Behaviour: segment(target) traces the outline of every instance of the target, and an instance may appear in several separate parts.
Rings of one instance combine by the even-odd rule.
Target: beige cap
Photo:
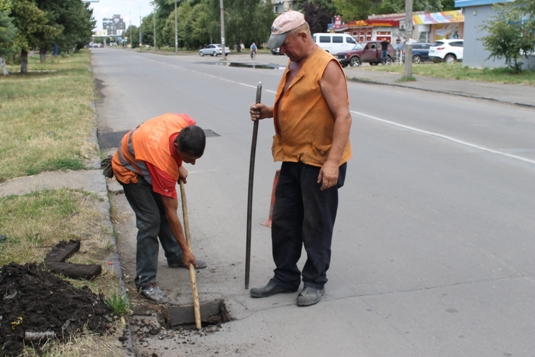
[[[287,33],[292,30],[302,25],[306,22],[303,14],[297,11],[290,10],[283,13],[276,18],[273,23],[271,29],[271,35],[268,41],[267,46],[269,48],[278,48],[284,43]]]

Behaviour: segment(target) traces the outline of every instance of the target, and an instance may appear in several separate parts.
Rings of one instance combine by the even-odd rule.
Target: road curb
[[[102,170],[100,168],[100,159],[93,163],[95,168],[100,170],[104,179],[102,188],[106,194],[105,202],[107,207],[107,213],[105,223],[111,230],[111,240],[114,247],[114,251],[109,258],[109,260],[112,264],[111,266],[117,275],[118,283],[118,293],[123,298],[128,295],[126,285],[123,278],[124,277],[120,260],[119,250],[115,234],[115,228],[112,222],[111,213],[111,202],[109,198],[110,194],[107,181],[104,177]],[[126,357],[136,357],[133,345],[132,334],[129,321],[125,320],[123,336],[127,339],[122,342],[127,354]],[[92,91],[93,100],[91,104],[94,114],[94,125],[92,139],[95,144],[99,154],[101,154],[101,150],[98,139],[98,117],[95,98],[95,87],[93,84]],[[92,81],[94,82],[93,70],[91,70]]]

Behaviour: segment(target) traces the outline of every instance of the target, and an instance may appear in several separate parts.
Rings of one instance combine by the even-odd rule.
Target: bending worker
[[[279,84],[274,105],[254,104],[250,107],[251,120],[256,120],[273,117],[275,130],[272,152],[275,161],[282,161],[280,176],[276,187],[272,221],[272,253],[276,267],[273,278],[264,287],[250,289],[250,295],[255,298],[263,298],[279,293],[297,292],[302,278],[303,288],[297,297],[297,306],[314,305],[321,300],[327,280],[326,273],[330,265],[332,236],[338,205],[338,189],[343,185],[348,161],[351,156],[349,134],[352,119],[349,110],[349,99],[345,75],[338,61],[314,43],[309,26],[300,12],[290,10],[278,16],[273,23],[267,48],[280,48],[280,52],[288,56],[289,62]],[[302,272],[297,267],[303,244],[307,254],[307,259]]]
[[[183,166],[183,162],[194,165],[204,152],[206,139],[204,131],[187,114],[165,114],[144,122],[126,134],[123,138],[120,146],[112,158],[112,166],[115,177],[123,187],[125,195],[136,216],[137,236],[136,261],[136,274],[135,283],[138,290],[143,296],[157,303],[167,302],[167,297],[156,284],[159,247],[158,238],[164,250],[169,267],[173,268],[194,266],[199,269],[206,268],[206,262],[196,259],[186,244],[182,225],[177,213],[178,203],[176,185],[179,179],[187,181],[188,172]]]

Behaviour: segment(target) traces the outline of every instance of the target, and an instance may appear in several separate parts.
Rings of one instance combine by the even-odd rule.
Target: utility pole
[[[131,13],[130,16],[130,24],[129,26],[130,34],[129,38],[130,36],[130,47],[132,50],[132,32],[131,17]]]
[[[224,18],[224,9],[223,0],[220,0],[220,6],[221,26],[221,36],[222,56],[222,60],[224,61],[226,60],[225,41],[225,37]]]
[[[174,13],[175,19],[175,54],[179,53],[178,52],[178,42],[177,25],[177,0],[174,1],[175,9],[175,15]]]
[[[412,77],[412,44],[411,46],[412,39],[413,13],[412,15],[413,4],[413,0],[405,0],[405,56],[404,77],[407,79]]]
[[[156,4],[154,5],[153,16],[153,23],[154,43],[154,52],[156,52],[156,43],[157,45],[156,38]]]

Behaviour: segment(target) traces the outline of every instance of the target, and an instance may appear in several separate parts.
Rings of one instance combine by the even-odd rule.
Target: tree
[[[504,58],[507,66],[513,70],[517,74],[521,72],[523,64],[522,58],[528,59],[528,54],[535,50],[535,5],[533,0],[521,0],[510,3],[498,4],[493,5],[496,15],[486,21],[479,27],[488,34],[481,38],[483,45],[490,53],[488,59],[493,58],[501,59]]]
[[[337,14],[341,16],[344,21],[360,20],[367,19],[369,15],[378,13],[380,3],[380,0],[333,0],[333,4],[335,7]]]
[[[56,31],[54,28],[50,28],[47,24],[47,19],[44,12],[38,8],[34,2],[30,0],[18,0],[13,2],[11,16],[13,19],[13,23],[18,30],[16,34],[14,43],[16,48],[20,49],[21,57],[21,73],[28,73],[28,51],[38,46],[39,42],[39,36],[43,33]]]
[[[5,11],[5,13],[1,7],[0,10],[0,67],[1,65],[3,75],[6,76],[9,74],[7,70],[5,62],[5,58],[13,53],[14,49],[13,45],[16,32],[16,29],[12,22],[12,19],[8,17],[9,12]]]
[[[128,39],[128,43],[130,43],[131,44],[131,48],[135,48],[139,47],[139,29],[138,27],[134,25],[130,25],[126,30],[124,33],[127,37]]]
[[[70,52],[71,50],[78,51],[91,41],[92,37],[92,31],[96,24],[96,22],[93,18],[93,9],[89,8],[90,3],[79,0],[74,1],[68,1],[61,6],[56,10],[58,15],[55,20],[58,25],[62,26],[63,30],[59,35],[54,38],[54,42],[58,45],[61,51]],[[56,2],[58,5],[60,2]]]
[[[271,4],[264,3],[258,0],[230,0],[225,3],[226,10],[225,17],[225,33],[226,38],[231,39],[241,49],[240,44],[243,43],[248,46],[250,43],[255,42],[260,44],[266,42],[269,38],[270,28],[275,16],[273,12]],[[229,46],[232,41],[228,41]]]
[[[92,11],[89,7],[89,4],[85,3],[81,0],[32,0],[43,13],[47,23],[39,29],[34,35],[37,41],[41,62],[45,61],[47,52],[55,45],[59,46],[64,51],[68,52],[81,49],[90,41],[95,22],[92,18]]]
[[[455,10],[454,0],[413,0],[413,11],[439,12],[442,11]],[[380,14],[401,13],[405,12],[405,0],[382,0],[379,9],[378,13]]]
[[[153,34],[153,17],[152,13],[142,18],[140,28],[141,26],[141,45],[143,45],[152,44]]]
[[[336,14],[336,7],[330,1],[322,0],[306,0],[304,1],[298,1],[296,4],[296,9],[302,10],[306,20],[310,27],[311,33],[326,32],[328,24],[333,23],[332,19]]]

